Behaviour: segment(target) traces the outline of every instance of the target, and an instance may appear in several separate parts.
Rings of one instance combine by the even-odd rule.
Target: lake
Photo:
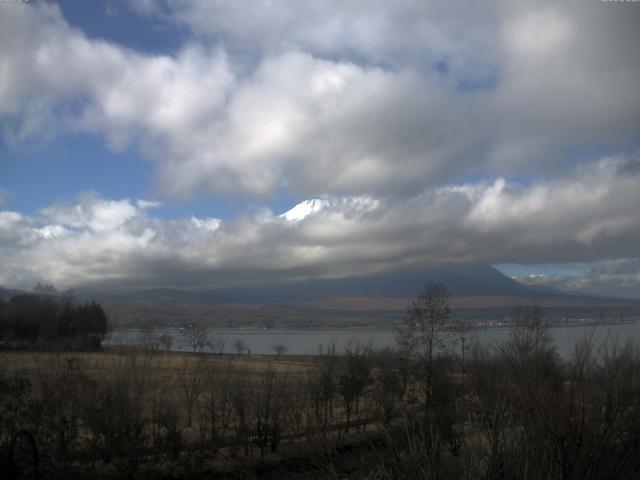
[[[395,345],[395,331],[391,329],[344,328],[342,329],[209,329],[209,335],[223,338],[226,342],[224,352],[233,353],[233,343],[240,338],[252,354],[274,354],[274,345],[283,344],[289,354],[317,354],[321,346],[325,348],[335,343],[338,351],[342,351],[350,343],[357,343],[378,349]],[[595,326],[591,325],[551,326],[550,332],[561,356],[566,357],[572,352],[576,341],[591,335],[598,344],[606,340],[624,342],[631,340],[638,342],[640,338],[640,325],[633,323]],[[509,339],[511,327],[490,327],[470,330],[467,335],[467,344],[477,341],[483,344],[497,344]],[[135,345],[148,332],[136,329],[115,330],[109,334],[104,343],[108,345]],[[172,338],[172,351],[191,351],[185,340],[184,329],[167,328],[153,331],[157,335],[165,334]]]

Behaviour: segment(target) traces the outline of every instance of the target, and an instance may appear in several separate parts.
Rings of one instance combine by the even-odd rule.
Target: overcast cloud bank
[[[99,282],[138,285],[221,285],[363,274],[431,262],[593,263],[593,271],[610,262],[640,259],[640,164],[636,150],[640,132],[640,58],[637,54],[640,7],[596,2],[476,2],[464,8],[440,1],[232,2],[139,0],[128,6],[151,21],[185,26],[192,35],[178,51],[153,55],[88,36],[68,23],[55,3],[3,6],[0,22],[0,124],[3,140],[11,149],[80,132],[95,134],[118,152],[132,147],[153,163],[160,197],[185,200],[206,195],[246,195],[265,201],[283,190],[310,200],[288,212],[257,211],[230,220],[190,217],[167,220],[153,214],[160,204],[144,199],[109,199],[89,192],[65,203],[46,206],[35,216],[8,210],[5,191],[0,189],[0,284],[23,285],[42,280],[65,286]],[[612,153],[597,157],[584,152],[603,149]],[[637,282],[637,269],[624,274]],[[601,271],[599,279],[614,275]]]
[[[89,193],[79,196],[73,203],[50,205],[32,217],[9,211],[0,211],[0,239],[5,267],[0,274],[0,282],[29,284],[42,279],[64,286],[94,283],[130,285],[209,286],[297,280],[310,277],[337,277],[378,272],[403,266],[465,261],[493,263],[523,262],[530,263],[601,262],[610,258],[634,258],[640,238],[639,181],[638,157],[614,157],[601,160],[562,178],[523,185],[500,178],[491,183],[474,183],[426,189],[416,196],[398,199],[367,196],[327,197],[301,203],[287,212],[273,212],[267,209],[227,221],[213,218],[189,218],[165,220],[153,216],[155,202],[128,199],[110,200]],[[636,274],[637,263],[599,263],[598,272],[604,275],[619,273],[620,264],[627,267],[622,273]]]

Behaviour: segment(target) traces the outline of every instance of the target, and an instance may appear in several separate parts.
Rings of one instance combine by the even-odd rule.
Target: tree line
[[[6,349],[57,348],[68,348],[88,350],[98,349],[107,332],[107,316],[101,305],[95,302],[77,303],[71,296],[62,296],[27,294],[12,296],[7,302],[0,299],[0,345]]]

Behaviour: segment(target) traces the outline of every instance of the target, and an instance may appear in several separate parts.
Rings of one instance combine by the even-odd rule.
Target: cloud
[[[603,159],[595,164],[579,169],[579,178],[565,178],[541,182],[525,187],[507,184],[504,179],[499,179],[482,192],[466,219],[467,223],[475,229],[491,231],[499,230],[514,237],[520,233],[544,242],[571,227],[576,242],[590,245],[598,237],[615,237],[638,228],[638,217],[634,212],[633,202],[638,198],[637,187],[638,175],[622,175],[621,170],[631,163],[637,163],[639,158],[612,157]],[[531,229],[532,221],[539,229]],[[561,211],[553,206],[562,206]]]
[[[637,278],[637,264],[611,260],[623,257],[637,259],[640,236],[640,192],[637,188],[640,172],[628,173],[636,157],[606,157],[565,177],[523,185],[506,179],[429,188],[414,196],[400,199],[365,196],[332,196],[302,202],[281,215],[266,209],[227,220],[192,217],[169,220],[158,218],[130,199],[110,200],[91,194],[80,195],[75,202],[46,207],[34,218],[14,212],[0,212],[0,230],[6,267],[0,274],[0,283],[45,281],[66,287],[91,284],[181,286],[219,286],[284,282],[317,277],[343,277],[444,262],[529,263],[577,262],[594,265],[593,275],[621,271],[631,279]]]
[[[89,39],[80,31],[67,24],[57,6],[42,3],[24,8],[11,8],[3,12],[0,50],[5,74],[0,87],[0,115],[5,139],[14,143],[53,134],[57,131],[89,131],[103,134],[114,149],[122,148],[136,140],[144,150],[162,149],[163,145],[155,147],[155,142],[170,143],[175,152],[181,149],[179,137],[205,134],[203,128],[210,126],[209,120],[224,102],[227,87],[233,80],[224,52],[218,50],[208,51],[196,46],[186,46],[177,56],[159,55],[143,55],[105,41]]]
[[[197,228],[212,232],[214,232],[219,229],[221,224],[221,220],[214,218],[208,218],[202,219],[192,216],[191,219],[192,222]]]
[[[237,45],[244,50],[257,50],[267,53],[295,49],[307,51],[320,56],[359,57],[370,62],[387,63],[406,62],[420,55],[432,60],[447,57],[461,69],[466,61],[471,64],[466,69],[470,75],[477,75],[478,57],[474,49],[491,52],[491,26],[500,4],[495,2],[483,2],[483,6],[467,5],[461,7],[448,5],[444,2],[422,1],[389,2],[381,0],[367,2],[330,0],[325,2],[286,0],[256,3],[249,0],[241,0],[228,4],[203,0],[177,1],[171,0],[155,1],[140,0],[130,3],[134,10],[188,26],[200,37],[218,38],[223,37],[227,43]],[[466,20],[469,16],[477,19],[471,27]]]
[[[76,229],[87,229],[96,233],[113,231],[137,215],[139,211],[128,199],[115,201],[99,199],[95,194],[89,193],[81,196],[77,204],[64,204],[54,205],[40,210],[40,214],[48,221],[64,227],[70,227]]]
[[[10,245],[21,246],[29,242],[32,237],[32,233],[29,228],[31,223],[31,221],[23,215],[17,212],[11,211],[0,211],[0,245]]]
[[[623,274],[610,274],[589,272],[584,274],[575,276],[557,275],[532,275],[515,278],[520,282],[529,285],[549,287],[577,294],[589,294],[603,297],[603,307],[618,298],[625,298],[640,299],[640,271],[636,271]],[[637,264],[640,259],[626,259]],[[598,269],[597,265],[593,268]]]
[[[367,3],[366,8],[360,1],[333,1],[319,2],[288,0],[264,2],[237,1],[232,5],[204,0],[165,0],[160,2],[134,1],[140,11],[191,27],[196,35],[213,40],[223,38],[226,44],[252,52],[262,59],[293,51],[301,51],[322,59],[356,64],[361,67],[381,66],[388,72],[411,70],[431,77],[435,69],[438,83],[459,90],[476,92],[480,100],[467,107],[480,115],[466,120],[467,111],[459,110],[453,121],[443,117],[453,139],[467,129],[482,129],[474,146],[486,149],[486,161],[497,168],[510,168],[509,174],[527,167],[548,169],[558,163],[558,149],[583,143],[618,140],[638,132],[638,106],[634,100],[640,92],[636,79],[640,63],[633,46],[637,43],[640,11],[632,5],[610,5],[582,1],[518,3],[496,0],[458,6],[450,2],[415,0],[397,2],[377,1]],[[425,118],[442,118],[440,110],[426,109]],[[476,149],[475,162],[482,155]],[[452,103],[451,110],[461,107]]]
[[[158,208],[162,206],[162,203],[157,201],[153,201],[141,199],[137,199],[136,203],[138,207],[139,208],[143,210],[155,208]]]
[[[598,275],[598,274],[613,275],[638,275],[640,272],[640,258],[621,258],[619,259],[613,259],[599,262],[591,268],[590,273]]]
[[[365,195],[396,197],[415,195],[427,187],[450,184],[465,176],[518,176],[563,173],[573,166],[570,149],[601,144],[626,148],[640,130],[637,40],[638,8],[579,2],[512,3],[492,0],[466,9],[442,1],[375,2],[365,8],[360,1],[334,2],[217,2],[168,0],[163,2],[136,2],[138,11],[189,27],[194,34],[190,42],[173,54],[149,55],[88,37],[68,24],[55,5],[43,4],[7,9],[0,22],[0,49],[5,75],[0,86],[0,120],[5,141],[15,145],[72,131],[88,131],[102,136],[114,150],[134,145],[154,162],[157,182],[163,194],[185,199],[197,194],[268,196],[285,189],[303,197]]]
[[[265,209],[227,220],[189,216],[168,220],[156,215],[161,202],[144,199],[111,199],[87,193],[70,202],[46,206],[33,215],[7,210],[0,211],[0,283],[31,285],[40,280],[66,286],[102,283],[134,285],[225,285],[295,280],[310,277],[347,276],[436,262],[584,263],[595,266],[586,278],[600,281],[625,275],[634,282],[640,241],[640,162],[633,150],[640,127],[640,59],[636,51],[640,11],[636,6],[595,2],[477,2],[463,7],[444,1],[339,1],[213,2],[201,0],[139,0],[131,5],[153,22],[172,22],[192,31],[188,41],[174,52],[149,54],[89,36],[67,22],[56,3],[39,2],[3,9],[0,22],[0,132],[9,150],[76,132],[93,133],[114,150],[135,149],[152,162],[159,199],[214,195],[265,198],[284,192],[306,200],[282,213]],[[589,152],[599,150],[618,152],[593,161]]]

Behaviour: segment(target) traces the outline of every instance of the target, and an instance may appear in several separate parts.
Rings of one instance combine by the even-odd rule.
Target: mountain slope
[[[320,279],[308,280],[288,285],[274,286],[241,287],[192,292],[194,296],[221,301],[230,301],[246,303],[288,303],[352,297],[387,298],[414,298],[426,283],[444,283],[453,296],[513,296],[531,298],[563,296],[561,292],[545,291],[523,285],[508,277],[492,267],[485,265],[455,265],[451,266],[419,269],[376,275],[335,279]]]

